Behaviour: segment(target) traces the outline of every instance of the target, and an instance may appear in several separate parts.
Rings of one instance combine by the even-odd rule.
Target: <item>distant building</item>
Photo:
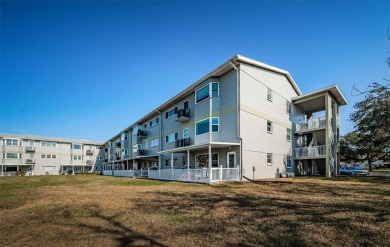
[[[102,165],[104,158],[104,150],[101,142],[90,141],[86,140],[58,138],[29,135],[8,134],[0,133],[1,155],[1,170],[0,175],[15,175],[16,171],[26,171],[28,175],[49,175],[84,173],[89,173],[98,170],[102,170]]]

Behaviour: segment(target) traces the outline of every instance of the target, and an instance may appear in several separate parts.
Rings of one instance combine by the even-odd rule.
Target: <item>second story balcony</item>
[[[26,159],[25,162],[27,164],[35,164],[35,159],[29,158],[31,159]]]
[[[298,158],[312,158],[316,157],[325,156],[326,154],[326,145],[322,145],[320,146],[313,146],[307,147],[295,148],[295,157]]]
[[[93,161],[91,160],[87,160],[86,163],[86,165],[93,165]]]
[[[25,151],[28,152],[35,152],[35,146],[26,146],[26,147]]]
[[[190,146],[191,145],[191,141],[190,138],[185,138],[183,139],[179,139],[175,141],[175,148],[182,147]]]
[[[86,155],[93,155],[93,150],[86,150]]]
[[[138,138],[146,138],[147,136],[147,134],[145,130],[138,130],[137,135]]]
[[[177,112],[177,116],[175,121],[183,123],[189,121],[190,119],[190,110],[188,109],[179,109]]]
[[[326,125],[326,117],[320,117],[314,116],[312,117],[306,121],[301,121],[296,123],[296,132],[301,132],[314,129],[324,128]]]

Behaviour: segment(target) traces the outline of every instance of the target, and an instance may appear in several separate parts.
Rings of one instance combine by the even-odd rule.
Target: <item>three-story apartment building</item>
[[[49,175],[84,173],[92,172],[96,170],[102,170],[102,166],[104,159],[103,143],[85,140],[46,137],[31,135],[26,135],[10,134],[0,133],[1,156],[0,154],[1,175],[12,175],[19,171],[24,171],[31,175]]]
[[[339,127],[339,107],[348,103],[335,85],[330,86],[307,94],[302,94],[296,83],[288,72],[237,54],[175,96],[120,132],[105,143],[105,161],[102,168],[105,175],[134,176],[145,174],[145,170],[149,168],[148,178],[211,183],[215,181],[239,180],[245,177],[254,179],[279,177],[289,172],[304,175],[337,175]]]

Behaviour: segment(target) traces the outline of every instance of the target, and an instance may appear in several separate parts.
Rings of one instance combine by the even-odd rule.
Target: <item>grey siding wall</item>
[[[286,100],[291,101],[291,98],[298,95],[294,90],[287,78],[283,75],[241,63],[240,70],[240,132],[243,139],[243,155],[242,159],[243,167],[243,175],[252,178],[253,176],[253,165],[255,168],[254,178],[268,178],[278,176],[280,172],[285,171],[286,161],[287,155],[292,155],[291,142],[287,141],[287,128],[292,129],[292,125],[290,120],[290,116],[286,111]],[[272,134],[267,133],[267,120],[272,122],[273,128]],[[272,101],[267,100],[267,88],[272,89]],[[267,153],[271,153],[273,158],[272,164],[267,164]]]

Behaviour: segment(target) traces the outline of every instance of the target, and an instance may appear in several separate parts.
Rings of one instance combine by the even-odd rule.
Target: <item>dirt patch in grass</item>
[[[154,246],[390,246],[390,215],[390,179],[386,178],[355,177],[324,179],[326,178],[301,178],[291,179],[292,184],[269,184],[235,183],[218,184],[210,186],[204,185],[97,176],[39,176],[35,177],[0,177],[0,235],[0,246]]]

